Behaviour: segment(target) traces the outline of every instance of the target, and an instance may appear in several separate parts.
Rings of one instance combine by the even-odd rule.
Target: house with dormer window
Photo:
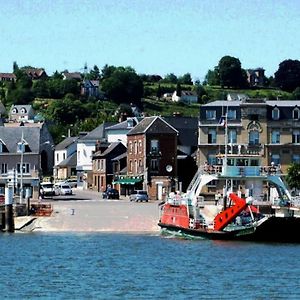
[[[12,105],[9,112],[9,121],[14,122],[34,122],[34,118],[35,114],[33,109],[31,105]]]
[[[3,193],[9,178],[9,174],[13,173],[15,178],[14,191],[18,194],[20,190],[21,174],[21,169],[23,165],[22,179],[24,190],[29,189],[32,196],[36,199],[38,198],[38,186],[40,178],[44,175],[48,175],[52,171],[53,163],[53,140],[45,124],[30,124],[30,126],[21,126],[17,123],[4,123],[4,126],[0,126],[0,193]]]
[[[224,153],[225,149],[225,144],[227,144],[229,153],[238,153],[239,151],[243,153],[259,155],[263,158],[262,163],[265,165],[275,164],[280,165],[282,172],[285,174],[289,165],[294,162],[300,164],[300,126],[299,122],[300,114],[300,100],[284,100],[280,101],[260,99],[251,99],[249,98],[236,101],[217,100],[201,106],[200,111],[198,141],[198,150],[197,161],[198,165],[202,165],[206,162],[213,165],[217,163],[219,153]],[[226,124],[219,121],[226,116]],[[224,134],[227,127],[227,136]]]

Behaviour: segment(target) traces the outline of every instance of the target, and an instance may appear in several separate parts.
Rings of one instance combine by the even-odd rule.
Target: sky
[[[223,56],[228,55],[239,58],[243,69],[263,67],[267,76],[273,76],[284,59],[300,59],[300,16],[300,0],[250,0],[88,0],[0,0],[0,72],[12,72],[13,61],[16,61],[20,67],[29,65],[44,68],[50,76],[56,71],[83,72],[85,62],[90,70],[95,64],[101,69],[105,64],[117,66],[132,66],[138,74],[157,74],[163,77],[170,73],[180,76],[186,73],[191,73],[193,79],[203,80],[208,70],[214,68]]]

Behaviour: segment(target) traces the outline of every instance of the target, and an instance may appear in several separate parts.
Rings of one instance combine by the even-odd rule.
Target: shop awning
[[[121,178],[112,182],[114,184],[123,184],[134,185],[134,184],[142,181],[142,179],[140,178]]]

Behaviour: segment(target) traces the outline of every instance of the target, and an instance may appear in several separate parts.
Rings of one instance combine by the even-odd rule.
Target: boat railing
[[[228,165],[225,167],[222,165],[208,165],[203,167],[203,172],[207,174],[217,174],[223,176],[235,177],[246,176],[260,176],[275,175],[279,175],[281,174],[281,170],[280,166],[232,166]]]

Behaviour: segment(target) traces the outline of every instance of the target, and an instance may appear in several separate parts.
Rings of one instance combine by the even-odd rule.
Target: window
[[[274,144],[279,144],[280,142],[280,130],[273,130],[271,134],[271,143]]]
[[[133,145],[131,141],[129,143],[129,153],[133,154],[132,153],[133,149]]]
[[[217,163],[217,159],[215,154],[210,154],[209,153],[208,158],[207,160],[209,165],[216,165]]]
[[[254,131],[250,131],[249,134],[249,145],[259,145],[259,132],[256,130],[252,130]]]
[[[142,151],[142,142],[140,139],[138,143],[140,143],[138,145],[139,149],[139,153],[143,152]]]
[[[63,160],[65,160],[66,156],[65,152],[64,154],[63,152]]]
[[[80,151],[78,151],[77,154],[77,162],[80,162]]]
[[[150,167],[152,171],[158,171],[158,160],[156,159],[151,159],[150,163]]]
[[[271,159],[271,163],[272,161],[275,165],[279,165],[280,163],[280,155],[278,154],[272,154]]]
[[[208,134],[208,144],[215,144],[216,142],[216,130],[214,129],[209,129]]]
[[[18,112],[17,108],[13,108],[12,111],[12,113],[17,114],[15,113],[19,113]]]
[[[135,167],[135,172],[133,173],[137,174],[138,172],[138,164],[137,160],[134,161]]]
[[[22,107],[20,111],[20,112],[24,114],[25,113],[27,112],[25,107]]]
[[[102,159],[100,159],[100,170],[103,170],[104,168],[104,160]]]
[[[292,116],[294,120],[298,120],[300,117],[300,113],[299,108],[296,107],[293,111],[293,116]]]
[[[229,109],[227,114],[227,118],[232,120],[236,119],[236,110],[234,109]]]
[[[132,164],[132,160],[130,160],[129,163],[129,170],[132,174],[133,165]]]
[[[294,130],[292,134],[292,143],[296,144],[300,143],[300,131],[298,130]]]
[[[5,163],[1,163],[1,164],[0,168],[1,166],[0,173],[2,174],[6,174],[7,172],[7,164]]]
[[[209,120],[215,120],[216,118],[216,111],[214,110],[206,110],[206,119]]]
[[[137,154],[138,152],[138,146],[137,141],[134,141],[134,154]]]
[[[23,173],[28,174],[30,169],[30,167],[29,163],[23,163]],[[21,164],[19,162],[17,165],[17,173],[21,173],[21,167],[20,169]]]
[[[159,150],[158,151],[159,147],[159,141],[157,140],[151,140],[151,152],[158,152]]]
[[[232,143],[231,144],[237,143],[237,131],[234,129],[230,129],[228,132],[228,143]]]
[[[57,152],[56,156],[56,160],[58,163],[59,159],[59,154]]]
[[[280,111],[276,106],[272,111],[272,119],[275,120],[279,120],[280,116]]]
[[[298,154],[293,154],[292,158],[292,162],[295,163],[300,164],[300,155]]]

